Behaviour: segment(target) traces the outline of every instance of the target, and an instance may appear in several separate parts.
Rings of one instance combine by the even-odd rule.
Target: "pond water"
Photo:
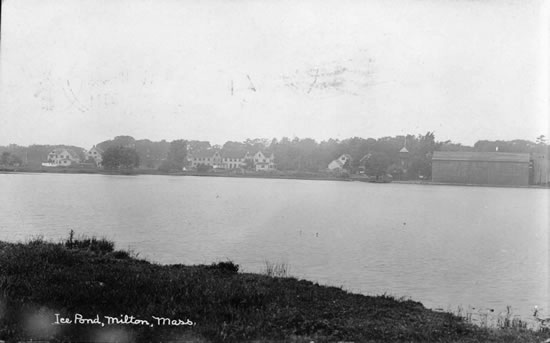
[[[207,177],[80,175],[76,174],[0,174],[0,241],[22,241],[38,235],[54,240],[65,239],[72,228],[78,234],[104,236],[116,242],[117,248],[135,250],[140,256],[159,263],[207,264],[218,261],[233,260],[245,271],[260,272],[265,269],[265,260],[290,266],[290,275],[370,295],[385,293],[420,301],[427,307],[455,311],[459,307],[504,311],[509,304],[515,313],[527,318],[536,304],[548,315],[549,301],[549,190],[542,189],[412,185],[395,183],[375,184],[354,182]]]

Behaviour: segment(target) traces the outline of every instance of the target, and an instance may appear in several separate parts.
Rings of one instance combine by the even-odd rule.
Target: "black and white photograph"
[[[39,342],[121,343],[200,342],[515,342],[550,343],[550,1],[538,0],[1,0],[0,45],[0,343]]]

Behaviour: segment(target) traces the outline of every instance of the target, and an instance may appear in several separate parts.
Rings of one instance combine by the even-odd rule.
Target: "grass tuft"
[[[114,243],[108,240],[104,237],[100,238],[83,236],[81,236],[77,239],[74,238],[74,232],[75,231],[71,230],[68,239],[64,243],[65,247],[71,249],[86,250],[98,253],[106,254],[114,252]]]
[[[288,263],[280,262],[281,263],[276,263],[265,260],[265,273],[267,276],[274,277],[289,277],[289,275],[290,267]]]

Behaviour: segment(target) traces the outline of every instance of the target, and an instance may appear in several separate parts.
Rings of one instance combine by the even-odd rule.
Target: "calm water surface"
[[[0,174],[0,240],[19,241],[38,235],[55,240],[66,238],[70,229],[82,234],[104,236],[115,241],[118,248],[135,250],[153,262],[191,264],[208,263],[230,259],[241,265],[245,271],[258,272],[265,268],[265,261],[289,263],[291,275],[367,294],[387,293],[420,301],[428,307],[454,310],[458,307],[494,308],[498,313],[511,304],[515,312],[528,317],[535,304],[549,313],[549,285],[548,228],[549,190],[533,189],[414,185],[321,181],[200,177],[75,175],[71,174]]]

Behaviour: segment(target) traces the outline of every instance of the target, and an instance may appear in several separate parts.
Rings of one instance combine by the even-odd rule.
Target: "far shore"
[[[258,172],[252,171],[248,171],[244,173],[237,173],[228,171],[218,172],[200,172],[194,171],[166,172],[155,169],[138,168],[130,170],[110,171],[101,169],[93,168],[55,167],[32,167],[25,166],[21,167],[0,167],[0,174],[21,173],[44,173],[67,174],[88,174],[111,175],[124,175],[128,176],[141,175],[182,176],[217,177],[250,178],[281,179],[314,180],[333,181],[350,181],[367,182],[364,177],[359,175],[343,176],[333,175],[326,173],[321,173],[294,171]],[[516,185],[465,184],[459,183],[448,183],[436,182],[429,180],[394,180],[389,183],[424,185],[431,185],[481,187],[516,188],[549,189],[550,185],[528,185],[524,186]]]

